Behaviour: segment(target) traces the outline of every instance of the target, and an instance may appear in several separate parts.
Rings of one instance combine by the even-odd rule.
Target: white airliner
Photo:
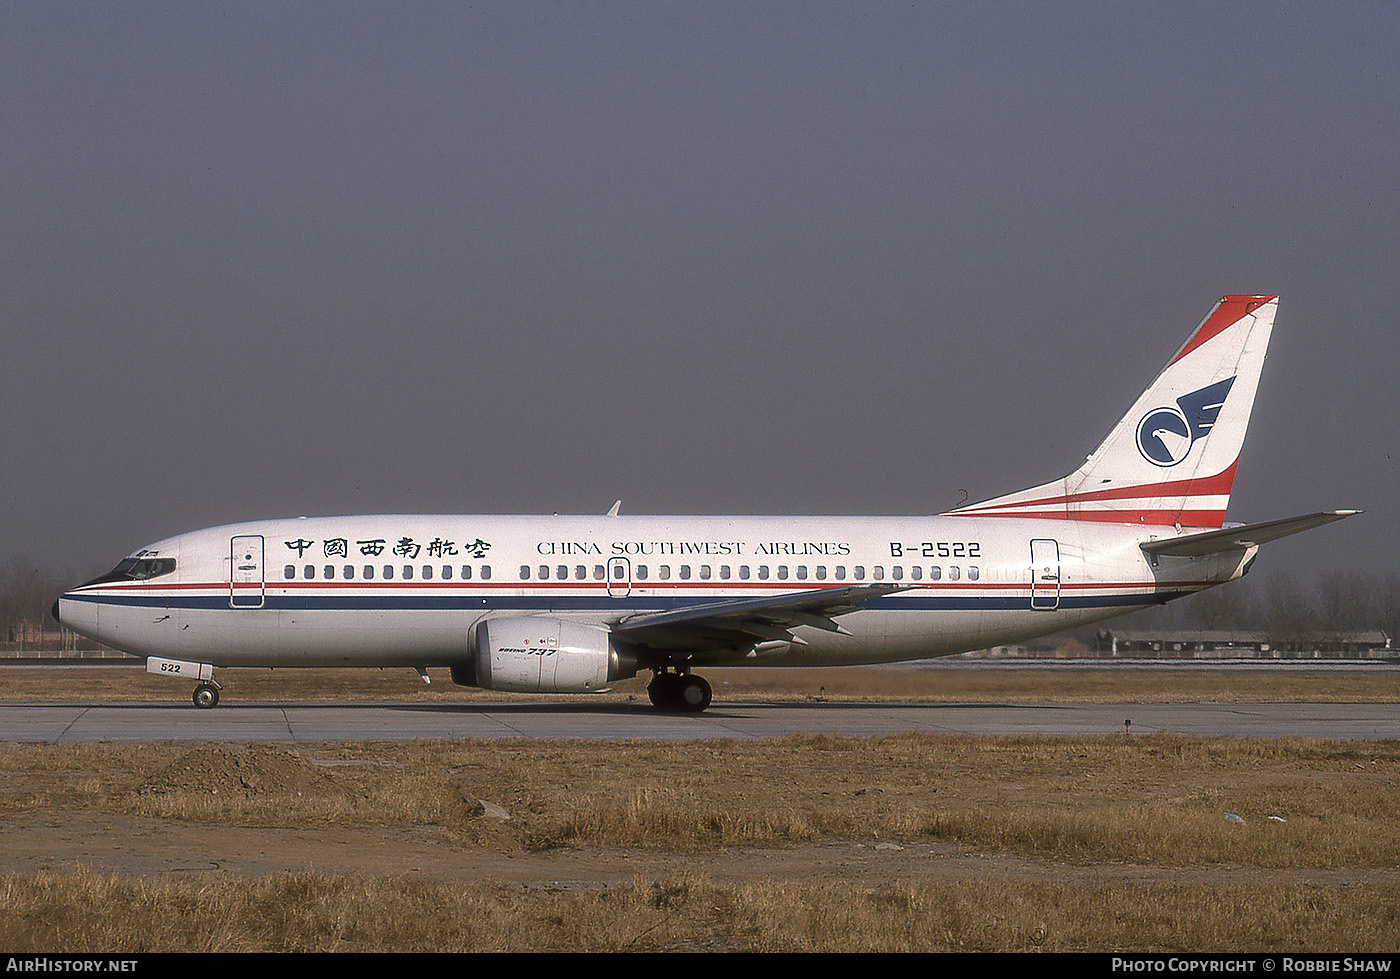
[[[413,667],[448,667],[454,683],[498,690],[556,693],[602,691],[613,681],[651,670],[650,699],[661,710],[703,711],[711,701],[711,686],[693,669],[711,665],[798,666],[891,662],[939,656],[1028,639],[1182,597],[1244,575],[1260,544],[1359,512],[1330,511],[1242,526],[1223,522],[1277,307],[1277,297],[1235,295],[1223,297],[1087,461],[1062,479],[934,516],[618,516],[518,516],[384,515],[279,519],[220,526],[158,541],[122,560],[111,572],[63,594],[53,610],[63,626],[146,659],[148,671],[199,680],[192,700],[202,708],[219,702],[214,667]]]

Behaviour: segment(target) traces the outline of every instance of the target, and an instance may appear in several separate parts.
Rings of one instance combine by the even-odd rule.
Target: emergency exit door
[[[262,608],[265,600],[264,569],[264,538],[260,535],[232,537],[230,545],[230,606],[234,608]]]
[[[1061,566],[1058,542],[1052,539],[1039,539],[1030,541],[1031,553],[1031,608],[1038,610],[1057,610],[1060,600]]]

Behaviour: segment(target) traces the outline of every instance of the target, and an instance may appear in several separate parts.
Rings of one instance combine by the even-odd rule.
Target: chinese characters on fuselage
[[[309,550],[314,552],[318,549],[325,558],[347,557],[353,545],[362,556],[380,556],[387,548],[393,555],[415,559],[421,554],[437,558],[462,555],[480,559],[484,558],[492,545],[478,538],[470,542],[461,542],[441,537],[422,543],[412,537],[404,536],[391,543],[387,538],[374,538],[366,539],[332,538],[316,541],[299,538],[285,541],[285,546],[300,558]]]

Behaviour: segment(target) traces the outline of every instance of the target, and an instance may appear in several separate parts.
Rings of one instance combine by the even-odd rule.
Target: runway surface
[[[401,741],[425,738],[640,740],[748,739],[804,734],[868,736],[913,732],[988,735],[1081,736],[1168,733],[1197,736],[1276,737],[1298,736],[1343,739],[1400,739],[1400,704],[954,704],[764,703],[718,704],[699,716],[661,714],[644,705],[541,702],[537,704],[224,704],[213,710],[199,710],[188,704],[45,704],[0,706],[0,742],[273,742]]]

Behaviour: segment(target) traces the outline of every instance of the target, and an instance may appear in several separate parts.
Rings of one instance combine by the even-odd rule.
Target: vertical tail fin
[[[1277,296],[1229,295],[1220,300],[1157,377],[1084,464],[1064,478],[1023,491],[953,510],[951,514],[1034,517],[1152,525],[1218,528],[1222,525],[1276,312]]]

